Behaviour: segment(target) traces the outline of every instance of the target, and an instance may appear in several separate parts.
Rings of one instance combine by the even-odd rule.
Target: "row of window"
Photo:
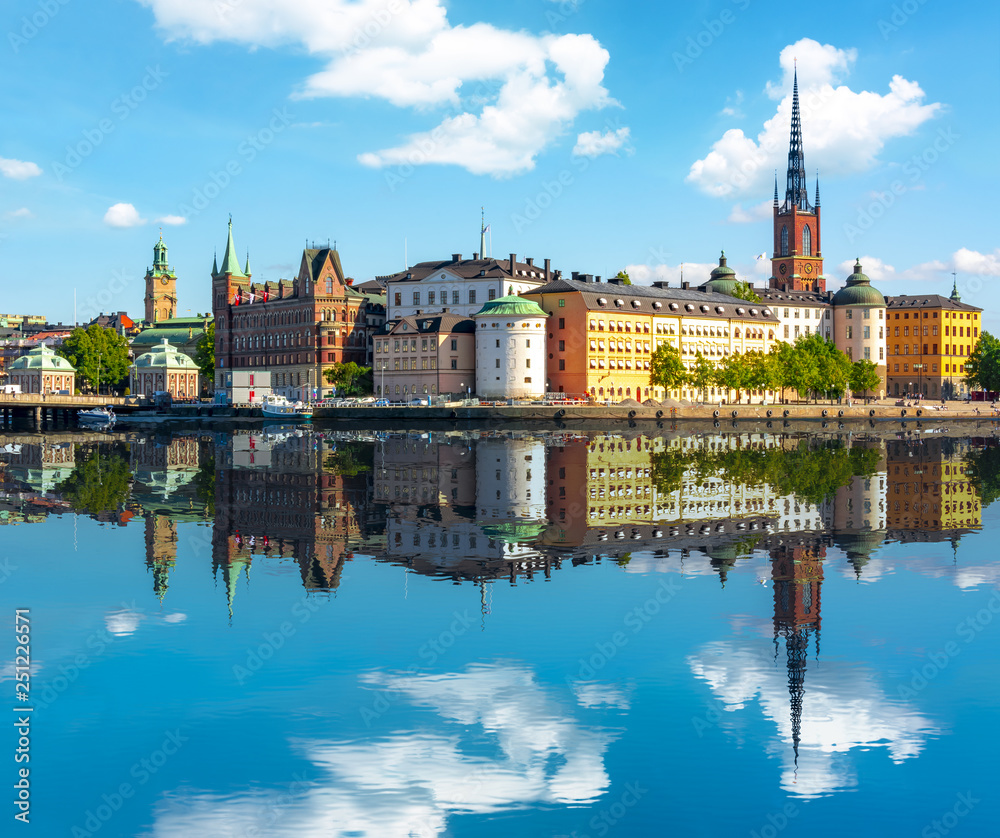
[[[393,371],[416,371],[418,359],[413,357],[412,361],[405,358],[401,360],[397,358],[393,360]],[[425,370],[436,370],[437,359],[434,357],[420,359],[420,369]],[[383,360],[380,362],[376,360],[375,370],[389,370],[389,360]],[[458,359],[453,357],[450,361],[450,369],[458,369]]]
[[[870,319],[870,309],[866,308],[862,309],[862,319]],[[846,319],[853,319],[853,313],[854,309],[846,309]],[[879,308],[878,311],[879,315],[879,319],[883,319],[884,313],[883,309]],[[827,314],[829,317],[829,310]]]
[[[944,336],[967,337],[979,337],[979,327],[956,327],[945,325],[944,330]],[[933,325],[930,329],[930,333],[934,336],[938,336],[938,329],[937,325]],[[903,336],[909,336],[910,332],[910,326],[903,326]],[[913,328],[913,335],[918,336],[920,327],[915,325]],[[894,336],[900,336],[900,326],[894,327]],[[923,325],[923,336],[928,336],[928,325]]]
[[[871,327],[866,325],[862,327],[862,338],[868,341],[871,337]],[[846,329],[845,334],[846,339],[853,339],[853,327],[849,325],[844,328]],[[879,326],[879,332],[878,336],[879,340],[884,339],[884,328]]]
[[[972,347],[968,345],[944,345],[942,355],[952,355],[967,356],[971,354]],[[912,354],[910,350],[910,344],[894,344],[893,349],[893,355],[920,355],[920,344],[912,344]],[[938,355],[938,344],[930,344],[932,351],[928,352],[929,344],[923,344],[923,354],[927,354]],[[900,353],[900,346],[902,346],[902,353]]]
[[[802,234],[802,256],[812,256],[811,227],[807,224],[803,227]],[[789,256],[789,234],[787,226],[783,226],[780,236],[780,256]]]
[[[819,320],[821,316],[821,309],[811,310],[806,308],[802,317],[805,319],[810,319],[810,311],[813,311],[815,319]],[[800,309],[793,309],[793,315],[794,319],[800,319]],[[786,320],[790,315],[790,308],[784,308],[783,315]],[[831,313],[828,308],[825,313],[826,319],[830,319]],[[867,309],[864,315],[867,316]]]
[[[943,319],[961,319],[978,320],[978,313],[974,312],[964,313],[966,312],[944,312]],[[909,319],[911,313],[903,312],[903,319]],[[913,312],[914,319],[920,319],[920,312]],[[900,312],[894,312],[894,319],[900,319]],[[938,311],[930,313],[935,320],[938,316]],[[928,319],[929,313],[924,311],[923,318]]]
[[[392,341],[393,345],[392,351],[396,353],[403,352],[417,352],[417,339],[397,339]],[[421,338],[420,351],[430,351],[435,352],[439,347],[436,339]],[[390,351],[389,344],[390,340],[377,340],[375,343],[375,354],[387,353]],[[458,347],[458,339],[451,339],[450,344],[452,351],[457,351]]]
[[[411,295],[411,306],[421,306],[422,291],[413,291]],[[457,290],[451,290],[451,305],[461,305],[461,292]],[[477,289],[469,289],[467,293],[468,304],[477,304]],[[432,306],[437,304],[437,292],[428,290],[427,295],[427,304]],[[440,294],[440,305],[448,305],[449,291],[442,290]],[[402,306],[402,292],[394,292],[394,306]],[[496,289],[488,289],[488,301],[496,299]]]

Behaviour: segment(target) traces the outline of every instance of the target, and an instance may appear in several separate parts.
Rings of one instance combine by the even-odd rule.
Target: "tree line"
[[[882,384],[875,362],[865,359],[853,362],[831,342],[817,333],[795,339],[794,343],[776,342],[767,354],[757,350],[728,355],[716,362],[699,352],[690,368],[686,367],[677,348],[667,343],[660,344],[651,357],[650,385],[669,391],[689,386],[700,392],[703,401],[709,388],[718,387],[736,391],[739,402],[744,392],[763,391],[794,391],[800,399],[839,398],[849,390],[856,396],[876,395]]]

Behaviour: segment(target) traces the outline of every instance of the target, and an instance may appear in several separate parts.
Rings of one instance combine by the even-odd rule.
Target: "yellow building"
[[[938,295],[901,295],[887,298],[888,396],[919,394],[931,399],[954,398],[968,392],[965,366],[980,336],[982,309],[962,302],[955,286],[950,297]]]
[[[677,290],[660,281],[650,286],[625,285],[621,280],[595,281],[588,275],[573,274],[574,279],[558,279],[522,295],[535,301],[549,314],[547,356],[547,391],[590,396],[596,399],[700,398],[701,394],[690,388],[667,391],[649,386],[651,355],[662,342],[677,347],[686,366],[693,367],[699,353],[717,364],[727,355],[755,350],[767,353],[776,339],[779,320],[765,304],[747,302],[722,294],[690,290],[686,282]],[[732,399],[735,394],[711,387],[707,397]]]
[[[891,441],[887,443],[888,490],[887,495],[887,525],[890,530],[913,531],[929,534],[959,530],[980,529],[982,525],[981,499],[966,473],[965,455],[969,444],[952,438],[923,440],[917,447],[907,441]]]

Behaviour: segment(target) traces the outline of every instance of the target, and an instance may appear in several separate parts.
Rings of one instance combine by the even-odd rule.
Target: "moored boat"
[[[77,414],[78,420],[81,424],[94,425],[113,425],[117,418],[110,406],[103,408],[93,408],[89,410],[79,410]]]
[[[273,394],[266,397],[262,405],[262,411],[264,418],[288,420],[310,420],[313,412],[311,406],[300,402],[292,402],[280,395]]]

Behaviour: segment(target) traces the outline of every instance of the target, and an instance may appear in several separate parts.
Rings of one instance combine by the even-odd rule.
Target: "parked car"
[[[379,398],[374,402],[374,406],[379,407],[385,407],[389,406],[389,401],[383,398]]]
[[[426,398],[414,398],[409,401],[410,406],[428,406],[429,402]]]

